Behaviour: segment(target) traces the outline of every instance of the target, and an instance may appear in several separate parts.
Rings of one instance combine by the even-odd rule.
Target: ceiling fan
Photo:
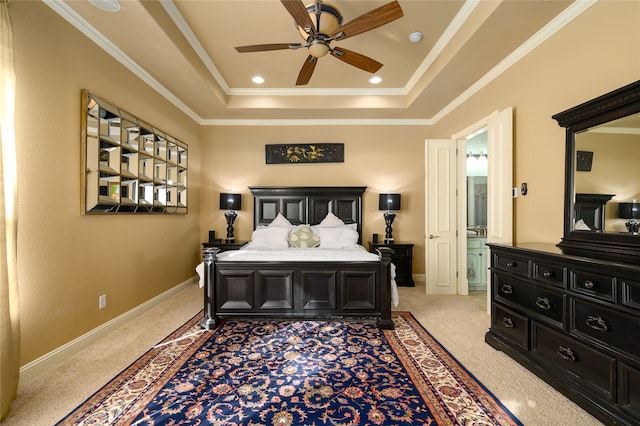
[[[303,65],[297,78],[296,85],[304,85],[308,83],[314,71],[318,58],[322,57],[329,53],[333,56],[355,67],[371,73],[377,72],[383,65],[377,61],[361,54],[342,48],[329,46],[331,42],[346,39],[379,27],[402,17],[403,13],[398,1],[394,1],[372,10],[342,25],[342,16],[339,10],[334,6],[319,0],[307,6],[303,5],[302,0],[281,0],[283,5],[294,19],[296,26],[305,43],[280,43],[239,46],[235,49],[241,53],[289,49],[294,50],[304,47],[308,48],[309,54]]]

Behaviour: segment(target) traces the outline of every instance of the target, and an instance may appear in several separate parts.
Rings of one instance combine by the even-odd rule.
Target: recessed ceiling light
[[[258,84],[262,84],[266,81],[265,80],[263,77],[259,76],[255,76],[251,79],[254,83]]]
[[[412,32],[409,36],[409,40],[414,43],[416,43],[422,40],[423,36],[424,35],[420,32],[416,31],[417,32]]]
[[[379,84],[382,80],[383,79],[379,76],[373,76],[367,81],[372,84]]]
[[[94,6],[104,11],[111,12],[117,12],[119,11],[121,7],[118,1],[116,0],[89,0]]]

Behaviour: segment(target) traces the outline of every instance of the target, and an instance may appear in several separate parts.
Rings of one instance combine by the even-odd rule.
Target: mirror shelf
[[[639,206],[640,194],[640,156],[637,151],[640,146],[640,80],[552,116],[566,130],[565,169],[565,199],[564,236],[558,245],[565,253],[627,262],[640,260],[640,236],[634,223],[640,216]]]

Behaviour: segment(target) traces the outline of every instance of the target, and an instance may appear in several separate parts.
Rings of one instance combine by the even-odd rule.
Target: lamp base
[[[386,230],[386,232],[384,240],[385,243],[389,243],[393,242],[392,229],[392,225],[396,215],[394,212],[389,210],[384,213],[384,217],[386,226],[385,232]]]
[[[234,242],[235,238],[234,237],[234,229],[233,225],[238,213],[232,210],[230,210],[225,213],[225,217],[227,222],[227,232],[226,241],[227,243],[232,242]]]

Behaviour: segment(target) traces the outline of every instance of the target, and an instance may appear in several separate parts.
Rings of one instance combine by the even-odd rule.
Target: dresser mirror
[[[564,237],[558,245],[566,253],[626,261],[636,261],[640,259],[640,237],[638,230],[640,213],[640,80],[553,116],[561,126],[566,128],[565,197]]]

